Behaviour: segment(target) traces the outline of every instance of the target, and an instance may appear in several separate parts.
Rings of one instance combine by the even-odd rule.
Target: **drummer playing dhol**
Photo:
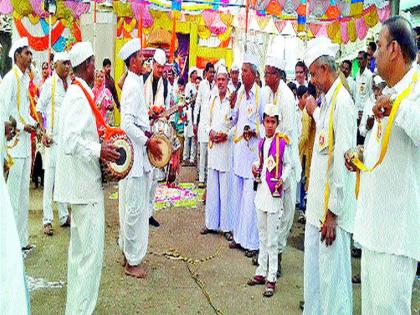
[[[140,265],[147,252],[149,228],[149,199],[152,167],[148,159],[147,150],[158,160],[163,156],[159,146],[160,140],[153,138],[149,138],[145,135],[150,132],[150,122],[143,92],[142,68],[143,58],[139,39],[132,39],[121,48],[119,55],[124,61],[128,69],[128,73],[121,93],[121,126],[132,142],[134,151],[134,161],[133,166],[126,179],[120,182],[120,214],[120,234],[119,245],[124,257],[123,265],[125,274],[137,278],[146,278],[146,272]]]

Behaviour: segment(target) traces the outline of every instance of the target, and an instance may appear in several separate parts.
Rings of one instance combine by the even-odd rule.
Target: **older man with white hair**
[[[54,55],[54,66],[55,70],[52,76],[47,79],[44,83],[36,108],[39,119],[40,126],[43,131],[42,143],[46,147],[45,151],[44,166],[45,171],[44,178],[43,205],[43,232],[47,235],[53,235],[53,226],[52,228],[53,214],[52,204],[53,198],[53,192],[55,180],[56,154],[58,139],[60,120],[59,116],[66,91],[71,83],[68,76],[70,66],[69,55],[65,51]],[[64,227],[70,225],[70,218],[66,203],[58,203],[58,217],[60,225]],[[44,118],[47,123],[44,125]]]
[[[98,295],[102,268],[104,244],[104,200],[101,177],[100,160],[114,161],[120,157],[114,146],[108,142],[100,142],[94,111],[97,111],[92,90],[89,86],[93,84],[95,69],[94,64],[95,60],[92,45],[88,42],[79,42],[74,45],[70,53],[70,58],[76,78],[68,89],[61,108],[56,163],[56,178],[54,196],[55,201],[72,204],[70,241],[68,254],[67,299],[65,315],[90,314],[94,312]]]
[[[348,148],[356,145],[357,121],[357,113],[351,97],[347,90],[343,87],[336,71],[335,56],[339,46],[327,39],[320,37],[309,42],[305,55],[305,62],[309,67],[312,83],[323,93],[321,107],[317,106],[316,100],[311,96],[307,99],[306,109],[316,122],[316,133],[311,165],[317,166],[311,168],[306,215],[304,265],[304,314],[352,314],[353,303],[352,296],[350,242],[355,213],[356,203],[354,190],[355,184],[355,176],[347,171],[344,165],[344,154]]]
[[[29,86],[30,79],[27,71],[31,65],[32,57],[27,38],[23,37],[14,42],[9,52],[9,57],[12,58],[14,63],[12,69],[7,73],[2,82],[0,88],[1,101],[4,118],[14,117],[17,123],[17,127],[20,131],[16,137],[16,141],[9,142],[8,146],[12,147],[9,152],[13,160],[13,165],[10,170],[7,182],[8,189],[10,194],[10,200],[13,208],[22,249],[29,249],[32,247],[28,241],[28,222],[29,200],[29,187],[31,167],[31,147],[30,134],[35,131],[36,122],[30,115]]]
[[[229,203],[229,194],[231,190],[231,178],[230,176],[231,168],[232,141],[230,132],[231,124],[232,110],[230,106],[228,91],[227,87],[228,81],[228,74],[225,65],[218,66],[216,77],[217,93],[211,96],[209,104],[209,110],[202,118],[205,124],[204,127],[209,136],[208,161],[207,194],[207,199],[205,215],[205,231],[222,231],[228,236],[232,230],[232,219],[230,211],[231,207]]]
[[[378,48],[375,53],[377,71],[387,85],[382,92],[384,96],[379,98],[373,108],[375,120],[371,135],[365,148],[363,161],[366,168],[362,169],[360,180],[360,190],[355,224],[354,239],[362,246],[361,274],[362,288],[362,314],[408,315],[412,314],[411,305],[413,286],[420,254],[420,172],[420,86],[419,73],[415,66],[416,51],[415,40],[410,23],[404,17],[394,16],[383,23],[378,40]]]

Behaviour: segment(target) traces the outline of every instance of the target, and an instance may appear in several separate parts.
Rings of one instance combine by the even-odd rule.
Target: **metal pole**
[[[48,51],[48,61],[49,73],[51,76],[51,58],[52,40],[52,29],[51,31],[52,26],[51,13],[49,13],[48,23],[49,25],[49,34],[48,40],[49,38]]]
[[[96,0],[94,0],[94,4],[93,21],[93,50],[96,54],[96,28],[97,18],[96,14],[97,8],[97,4]]]

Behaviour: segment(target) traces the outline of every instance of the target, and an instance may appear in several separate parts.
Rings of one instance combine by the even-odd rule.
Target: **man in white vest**
[[[343,86],[336,70],[335,57],[339,47],[326,38],[320,37],[309,41],[305,56],[305,62],[309,67],[311,81],[322,94],[322,102],[320,108],[312,96],[308,97],[306,107],[308,114],[312,116],[316,123],[316,131],[309,185],[306,215],[304,265],[304,314],[352,314],[353,303],[352,295],[350,241],[353,228],[356,204],[354,189],[355,185],[355,176],[347,171],[344,165],[344,154],[348,148],[356,145],[357,124],[357,113],[350,94]]]
[[[70,65],[68,52],[57,53],[54,57],[54,66],[55,70],[51,77],[46,80],[43,86],[36,108],[43,134],[42,142],[45,147],[44,163],[43,164],[45,170],[44,179],[43,204],[43,232],[47,235],[53,235],[53,229],[52,225],[53,219],[53,211],[52,207],[53,197],[53,192],[55,180],[55,171],[59,129],[60,121],[59,115],[61,110],[63,100],[68,87],[71,83],[68,76]],[[58,216],[59,222],[62,227],[70,226],[70,218],[66,203],[58,203]],[[44,126],[44,118],[46,123]]]
[[[54,201],[68,203],[72,205],[70,241],[68,253],[67,296],[65,315],[90,314],[94,312],[98,295],[103,261],[104,239],[104,198],[101,177],[100,160],[114,161],[119,158],[119,154],[113,145],[108,142],[100,142],[94,114],[92,110],[95,106],[93,92],[89,86],[93,84],[95,69],[95,60],[92,45],[88,42],[79,42],[74,45],[70,53],[70,58],[76,79],[68,89],[63,101],[60,117],[56,163],[56,178],[54,196]]]
[[[29,85],[30,79],[27,71],[31,65],[32,57],[27,38],[23,37],[14,42],[9,52],[9,57],[13,59],[14,63],[13,67],[6,75],[1,83],[0,92],[4,109],[5,117],[13,116],[15,118],[19,132],[15,139],[8,143],[8,147],[11,147],[9,152],[13,160],[13,165],[10,170],[7,182],[10,195],[10,200],[13,208],[22,249],[26,250],[32,247],[28,241],[28,221],[29,199],[29,189],[31,166],[31,145],[30,134],[35,131],[36,122],[30,115]]]
[[[361,274],[362,290],[362,314],[407,315],[412,314],[411,303],[414,279],[416,275],[417,263],[420,259],[420,175],[420,75],[414,63],[416,58],[416,47],[412,27],[407,20],[399,16],[394,16],[383,23],[378,40],[378,48],[374,54],[378,73],[388,85],[382,92],[384,96],[379,98],[373,108],[375,120],[364,154],[364,164],[370,170],[378,163],[377,167],[370,172],[361,172],[360,185],[354,235],[354,240],[362,246]],[[388,133],[389,124],[393,125]]]

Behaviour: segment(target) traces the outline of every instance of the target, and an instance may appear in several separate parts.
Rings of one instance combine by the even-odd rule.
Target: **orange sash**
[[[105,141],[109,140],[113,135],[120,134],[124,135],[126,134],[122,129],[113,127],[107,125],[104,119],[101,114],[97,108],[93,98],[91,96],[88,92],[79,81],[75,80],[71,83],[78,86],[79,86],[85,95],[88,101],[91,108],[93,114],[95,118],[97,130],[99,137],[101,138],[103,137]]]

